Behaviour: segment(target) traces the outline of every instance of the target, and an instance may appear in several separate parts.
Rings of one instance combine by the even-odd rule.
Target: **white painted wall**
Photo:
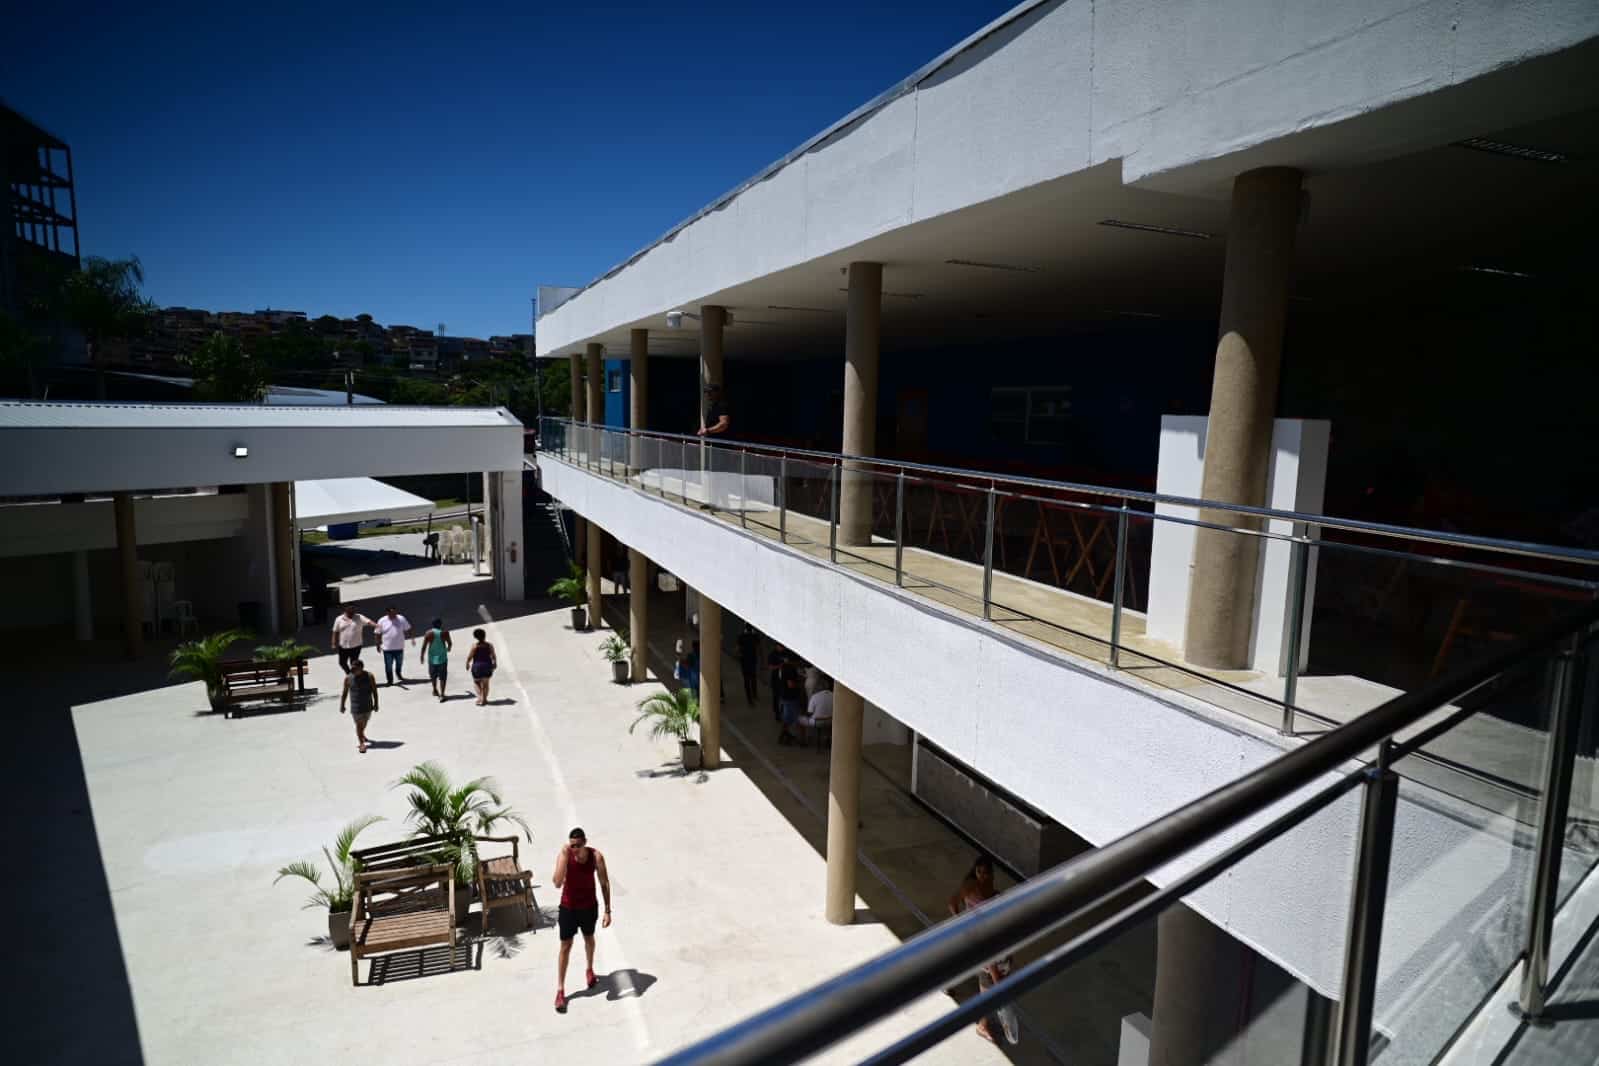
[[[1163,690],[1147,690],[1095,663],[1069,661],[1023,638],[751,535],[694,508],[681,507],[592,475],[546,456],[541,461],[544,488],[564,503],[799,653],[943,749],[1099,846],[1279,756],[1286,742],[1246,719],[1196,705]],[[1504,972],[1512,915],[1519,908],[1530,843],[1517,835],[1507,813],[1471,809],[1409,784],[1402,792],[1390,914],[1381,961],[1379,1019],[1405,1019],[1410,1041],[1441,1040],[1476,1007],[1468,991]],[[1359,802],[1351,794],[1186,900],[1188,904],[1326,996],[1338,993]],[[1272,817],[1269,812],[1149,878],[1162,885]]]
[[[93,500],[80,503],[43,503],[0,506],[0,557],[27,556],[113,548],[117,546],[112,501]],[[248,497],[242,493],[140,498],[134,500],[136,538],[141,546],[174,542],[232,537],[244,532],[248,517]]]
[[[1324,420],[1276,420],[1267,477],[1267,506],[1276,510],[1322,513],[1331,424]],[[1151,637],[1182,648],[1197,527],[1179,522],[1154,522],[1146,630]],[[1289,638],[1291,544],[1269,540],[1260,554],[1256,583],[1256,604],[1251,633],[1250,658],[1253,670],[1275,676],[1285,676]],[[1162,416],[1157,473],[1157,494],[1201,498],[1207,416]],[[1305,607],[1301,621],[1300,669],[1307,664],[1319,549],[1313,549],[1308,556]],[[1155,513],[1190,520],[1199,518],[1195,508],[1161,503]],[[1267,522],[1267,531],[1278,535],[1304,535],[1307,531],[1284,519]]]
[[[877,110],[822,136],[817,142],[539,318],[537,353],[562,353],[592,337],[672,308],[693,305],[727,288],[846,249],[879,234],[1103,164],[1118,165],[1125,183],[1210,196],[1225,196],[1232,175],[1259,165],[1293,165],[1319,172],[1380,159],[1578,107],[1580,84],[1516,65],[1599,37],[1599,5],[1589,0],[1366,0],[1359,4],[1298,0],[1056,0],[1021,6],[934,62]]]

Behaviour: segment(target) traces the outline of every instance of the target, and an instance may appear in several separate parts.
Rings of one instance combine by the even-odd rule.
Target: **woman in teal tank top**
[[[447,673],[448,656],[451,649],[451,639],[448,631],[444,629],[441,619],[435,618],[422,639],[420,654],[423,662],[427,665],[431,690],[440,702],[444,702]]]

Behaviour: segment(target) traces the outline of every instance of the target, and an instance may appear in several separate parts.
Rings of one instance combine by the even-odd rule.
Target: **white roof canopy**
[[[380,518],[410,520],[424,517],[434,509],[433,502],[374,479],[360,477],[295,481],[295,525],[299,529]]]

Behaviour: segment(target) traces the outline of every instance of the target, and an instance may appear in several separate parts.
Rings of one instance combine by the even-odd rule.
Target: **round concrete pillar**
[[[1177,902],[1158,918],[1156,971],[1149,1060],[1150,1066],[1210,1066],[1241,1029],[1247,992],[1245,966],[1247,948],[1187,906]]]
[[[572,420],[580,422],[586,420],[587,405],[583,379],[582,357],[575,352],[568,355],[570,380],[570,403]]]
[[[629,428],[635,431],[642,431],[648,428],[648,331],[644,329],[632,329],[630,333],[630,354],[629,369],[630,381]],[[640,438],[635,437],[631,440],[629,464],[632,473],[641,472],[645,466],[644,444]]]
[[[699,598],[700,668],[700,737],[704,768],[713,769],[720,765],[720,740],[722,641],[722,610],[720,605],[702,593]]]
[[[648,624],[649,591],[647,558],[642,552],[630,547],[628,551],[629,557],[629,586],[631,665],[631,677],[635,683],[645,681],[647,676]]]
[[[586,347],[586,404],[588,413],[587,418],[590,423],[596,425],[605,425],[603,354],[603,346],[598,343],[588,343]],[[598,440],[595,444],[597,450]]]
[[[134,501],[129,493],[114,493],[113,502],[121,584],[125,652],[130,659],[138,657],[143,651],[143,589],[138,566]]]
[[[602,596],[601,583],[603,564],[602,530],[595,522],[587,521],[587,569],[590,623],[591,629],[598,630],[602,624]]]
[[[1201,496],[1208,501],[1263,506],[1280,374],[1281,352],[1296,225],[1300,209],[1300,171],[1286,168],[1266,168],[1239,175],[1234,182],[1227,242],[1223,292],[1212,394],[1205,439]],[[1256,537],[1200,527],[1196,531],[1183,656],[1194,665],[1225,669],[1247,668],[1254,612],[1259,541]],[[1260,524],[1231,512],[1201,508],[1200,521],[1228,526],[1258,528]]]
[[[831,924],[851,925],[854,918],[856,859],[858,839],[863,707],[862,696],[836,681],[833,693],[833,728],[829,780],[826,861],[826,918]]]
[[[882,263],[854,262],[848,266],[848,295],[846,329],[842,451],[848,455],[873,456],[876,451],[876,420],[879,371]],[[846,545],[865,545],[871,542],[873,484],[870,473],[856,464],[845,462],[840,486],[838,543]]]

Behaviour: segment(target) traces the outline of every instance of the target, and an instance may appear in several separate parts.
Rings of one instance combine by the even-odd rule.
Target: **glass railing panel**
[[[895,583],[896,523],[898,480],[894,474],[875,467],[846,463],[840,472],[840,518],[836,547],[837,563],[852,571],[889,584]],[[903,559],[902,532],[900,528],[901,548],[898,554]]]
[[[783,484],[786,541],[791,544],[819,546],[825,550],[829,543],[833,504],[833,464],[789,455],[784,463]]]
[[[1399,778],[1390,870],[1384,904],[1373,1023],[1373,1062],[1394,1065],[1431,1063],[1519,961],[1527,945],[1531,878],[1537,850],[1538,794],[1459,772],[1411,754],[1392,764]],[[1495,735],[1485,760],[1541,766],[1547,753],[1548,656],[1541,656],[1510,671],[1456,706],[1477,710],[1456,729],[1495,715],[1529,722],[1514,732]],[[1441,723],[1454,710],[1442,707],[1399,738]],[[1443,737],[1424,745],[1422,751],[1436,751]]]

